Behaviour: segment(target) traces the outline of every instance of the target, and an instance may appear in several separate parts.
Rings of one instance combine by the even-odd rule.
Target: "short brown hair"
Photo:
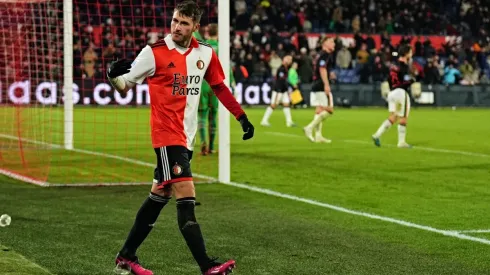
[[[209,34],[210,36],[214,36],[218,35],[218,25],[214,23],[213,23],[209,25]]]
[[[175,11],[184,16],[192,18],[192,19],[195,23],[199,23],[201,19],[203,12],[195,1],[190,0],[186,0],[176,5],[174,11]]]

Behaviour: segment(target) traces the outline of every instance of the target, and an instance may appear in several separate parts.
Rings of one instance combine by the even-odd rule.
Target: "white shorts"
[[[391,113],[395,113],[397,116],[402,117],[408,117],[410,109],[410,99],[408,94],[404,89],[398,88],[393,90],[389,93],[387,98],[389,111]]]
[[[325,107],[332,107],[334,106],[333,102],[333,98],[332,93],[329,93],[328,97],[327,95],[324,91],[320,91],[318,92],[311,92],[310,95],[310,105],[316,107],[316,106]]]
[[[289,93],[287,92],[280,93],[275,91],[272,92],[271,100],[271,104],[277,105],[281,104],[285,105],[290,104],[290,102]]]

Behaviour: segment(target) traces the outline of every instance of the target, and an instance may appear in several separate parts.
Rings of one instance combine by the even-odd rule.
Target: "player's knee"
[[[329,106],[330,107],[325,107],[325,111],[326,111],[331,114],[335,113],[334,112],[334,108]]]
[[[195,189],[193,181],[180,181],[182,182],[177,182],[172,184],[173,191],[177,199],[181,198],[190,197],[195,197]]]
[[[273,110],[274,109],[276,108],[276,104],[270,104],[270,106]]]
[[[389,115],[388,119],[392,124],[396,123],[397,119],[397,116],[394,114],[390,114],[390,117]]]
[[[407,124],[407,119],[404,117],[402,117],[399,122],[399,125],[406,126]]]
[[[172,197],[172,190],[170,186],[168,185],[167,185],[162,188],[160,188],[156,185],[154,185],[151,190],[151,193],[153,193],[161,197],[165,197],[168,198]]]

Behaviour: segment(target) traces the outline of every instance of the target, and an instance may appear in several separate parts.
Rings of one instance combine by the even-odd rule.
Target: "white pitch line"
[[[484,244],[490,245],[490,239],[479,238],[459,233],[455,231],[443,230],[435,228],[429,226],[421,225],[398,219],[378,215],[360,211],[353,210],[339,206],[334,205],[313,200],[282,193],[267,189],[257,187],[235,182],[228,183],[221,183],[223,184],[259,193],[304,203],[329,209],[340,212],[386,222],[396,224],[407,227],[418,229],[464,240],[467,240]],[[148,165],[155,166],[152,164],[132,159],[109,154],[85,150],[75,149],[77,152],[120,160],[135,164],[150,166]],[[197,176],[206,178],[218,181],[218,179],[203,175]]]
[[[480,229],[476,230],[455,230],[452,232],[465,233],[490,233],[490,229]]]
[[[0,174],[2,174],[9,177],[14,178],[14,179],[40,186],[45,187],[49,186],[49,183],[41,181],[36,180],[28,177],[26,177],[17,173],[3,169],[0,168]]]
[[[92,186],[118,186],[151,185],[151,182],[145,183],[94,183],[56,184],[47,182],[43,182],[28,178],[19,174],[15,173],[5,170],[0,169],[0,173],[13,178],[19,180],[26,182],[45,187],[68,187],[75,186],[79,187]],[[138,165],[143,166],[151,167],[155,167],[155,164],[134,159],[104,153],[81,149],[73,149],[70,151],[91,155],[114,159]],[[25,142],[47,146],[54,148],[62,148],[62,146],[57,144],[53,144],[35,140],[24,138],[20,139]],[[209,181],[215,182],[219,181],[216,178],[200,174],[194,173],[192,174],[198,178],[203,179]],[[17,140],[19,137],[10,135],[0,134],[0,137],[8,139]],[[208,181],[203,183],[209,183]]]
[[[28,259],[23,255],[19,253],[15,252],[10,252],[13,253],[20,258],[24,260],[24,264],[29,265],[33,268],[35,268],[39,269],[43,271],[47,274],[54,274],[47,269],[40,265],[39,265],[33,261],[32,261]],[[8,249],[9,248],[1,245],[0,244],[0,248],[4,248]],[[36,273],[37,274],[38,270]],[[11,273],[6,273],[9,274]]]
[[[456,150],[453,150],[437,148],[419,146],[415,146],[411,149],[426,151],[442,153],[455,154],[470,156],[475,157],[481,157],[486,158],[490,157],[490,155],[486,154],[472,152]],[[302,135],[286,133],[279,132],[275,132],[267,131],[269,132],[264,132],[264,133],[272,135],[289,137],[298,138],[305,138],[306,141],[306,137]],[[348,143],[367,144],[372,144],[372,142],[365,141],[361,140],[340,140],[340,141]],[[384,144],[381,146],[386,147],[396,147],[395,145],[389,144]]]

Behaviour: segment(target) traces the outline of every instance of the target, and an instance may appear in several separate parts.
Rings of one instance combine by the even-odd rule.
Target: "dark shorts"
[[[192,174],[190,164],[193,152],[182,146],[163,146],[165,147],[154,148],[157,158],[157,166],[154,171],[154,183],[158,184],[158,188],[161,189],[173,183],[184,181],[192,181]]]

